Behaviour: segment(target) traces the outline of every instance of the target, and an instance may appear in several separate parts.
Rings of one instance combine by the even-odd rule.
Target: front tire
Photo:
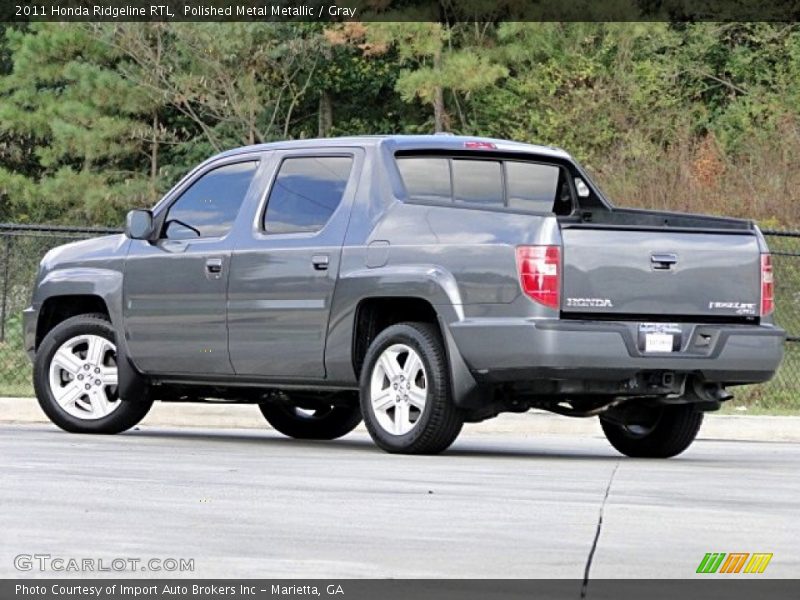
[[[70,318],[60,323],[47,334],[38,348],[34,363],[33,378],[34,389],[41,408],[53,423],[62,429],[74,433],[90,433],[113,434],[127,430],[139,423],[149,411],[153,401],[121,401],[118,395],[118,381],[116,339],[114,330],[104,314],[87,314]]]
[[[375,443],[384,450],[391,453],[422,454],[435,454],[443,451],[453,443],[461,431],[464,419],[463,412],[454,405],[451,398],[448,363],[439,332],[435,326],[425,323],[403,323],[388,327],[375,338],[367,351],[360,378],[361,409],[367,429]]]
[[[260,411],[270,425],[279,432],[289,437],[310,440],[331,440],[339,438],[351,432],[361,421],[360,407],[355,399],[350,405],[320,403],[319,398],[313,398],[309,401],[304,402],[302,397],[295,394],[282,395],[271,401],[258,404]]]
[[[604,434],[613,447],[626,456],[637,458],[668,458],[678,455],[687,449],[695,440],[703,420],[703,413],[698,411],[690,404],[656,406],[649,409],[638,419],[625,424],[611,421],[600,417],[601,424]]]

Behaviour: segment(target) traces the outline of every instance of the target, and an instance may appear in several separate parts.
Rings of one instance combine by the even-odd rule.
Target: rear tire
[[[388,327],[373,340],[366,354],[360,377],[361,407],[367,429],[375,443],[389,453],[434,454],[444,451],[455,441],[463,426],[464,413],[452,403],[448,363],[438,329],[429,323],[403,323]]]
[[[678,455],[687,449],[695,439],[703,421],[703,413],[698,411],[690,404],[657,406],[647,411],[647,418],[641,423],[631,423],[623,425],[600,418],[602,428],[606,437],[613,447],[626,456],[637,458],[668,458]]]
[[[310,440],[331,440],[339,438],[351,432],[361,421],[360,407],[355,399],[352,406],[334,404],[317,408],[304,409],[297,406],[302,403],[296,395],[290,394],[284,398],[280,398],[259,404],[260,411],[270,425],[279,432],[289,437]]]
[[[67,319],[56,326],[42,340],[35,357],[33,375],[34,390],[41,408],[54,424],[68,432],[114,434],[130,429],[144,418],[152,406],[152,401],[122,401],[118,395],[117,357],[115,331],[104,314],[84,314]]]

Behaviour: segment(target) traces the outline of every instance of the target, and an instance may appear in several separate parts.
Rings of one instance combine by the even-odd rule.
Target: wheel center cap
[[[84,386],[87,391],[94,387],[99,387],[102,385],[102,381],[98,378],[100,373],[100,367],[92,363],[84,363],[75,373],[77,379],[82,382],[86,382]]]

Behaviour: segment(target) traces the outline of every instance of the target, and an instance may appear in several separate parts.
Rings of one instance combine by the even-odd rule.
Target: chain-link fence
[[[0,396],[32,396],[31,371],[30,361],[24,351],[22,324],[22,310],[30,303],[32,287],[39,263],[47,251],[62,244],[119,231],[111,229],[8,224],[0,224]]]
[[[738,406],[773,411],[795,411],[800,409],[800,342],[800,231],[764,230],[771,251],[775,286],[775,318],[778,324],[787,331],[787,340],[784,360],[776,377],[769,383],[762,385],[733,390]]]
[[[82,228],[30,225],[0,224],[0,396],[32,395],[30,363],[23,349],[21,312],[29,303],[36,270],[41,259],[49,249],[68,242],[110,233],[119,233],[115,229]],[[773,256],[773,263],[776,285],[776,320],[789,334],[784,363],[776,378],[768,384],[735,390],[737,402],[761,409],[774,410],[791,410],[800,408],[800,302],[800,232],[765,231]]]

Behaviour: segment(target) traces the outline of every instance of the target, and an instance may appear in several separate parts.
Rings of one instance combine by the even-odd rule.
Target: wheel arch
[[[377,295],[361,299],[356,306],[351,341],[351,355],[353,371],[359,378],[368,347],[377,335],[391,325],[404,322],[422,322],[431,324],[437,328],[443,343],[450,376],[450,385],[454,403],[461,408],[476,408],[484,404],[484,395],[471,373],[457,347],[447,324],[452,317],[453,307],[446,305],[435,305],[424,297],[411,295],[401,296]]]
[[[34,306],[40,306],[35,320],[34,349],[38,349],[41,342],[51,330],[66,319],[83,314],[102,314],[107,317],[116,334],[117,357],[119,376],[120,397],[125,400],[149,400],[149,390],[144,376],[138,371],[129,358],[123,324],[122,310],[123,274],[115,269],[77,267],[51,270],[38,285],[34,295]]]
[[[91,313],[102,313],[106,315],[117,333],[117,338],[122,338],[121,316],[122,308],[122,273],[115,270],[100,268],[76,267],[50,270],[35,288],[33,306],[39,306],[35,337],[37,347],[46,334],[63,319],[53,322],[53,315],[66,315],[64,318]]]
[[[38,349],[43,339],[51,330],[64,321],[73,317],[86,314],[102,314],[111,319],[107,304],[101,296],[93,294],[64,294],[51,296],[45,299],[40,309],[37,321],[36,329],[35,348]]]

